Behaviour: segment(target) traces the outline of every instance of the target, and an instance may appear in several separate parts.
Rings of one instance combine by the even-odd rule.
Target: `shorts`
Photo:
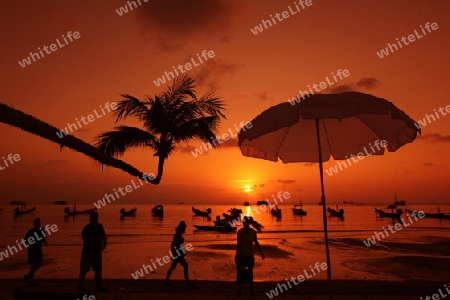
[[[42,250],[31,250],[33,251],[28,251],[28,263],[41,263],[43,259],[43,254]]]
[[[101,254],[93,255],[86,254],[82,254],[81,256],[80,265],[80,271],[81,271],[87,272],[91,270],[94,271],[102,271],[102,256]]]
[[[248,268],[253,268],[254,266],[255,260],[254,256],[236,256],[235,258],[235,262],[237,269]]]
[[[236,281],[238,283],[253,282],[253,271],[255,260],[254,256],[241,256],[239,257],[235,257],[235,261],[237,270],[237,274]]]
[[[181,257],[172,258],[173,262],[183,264],[187,264],[187,262],[185,258],[185,256],[179,256]]]

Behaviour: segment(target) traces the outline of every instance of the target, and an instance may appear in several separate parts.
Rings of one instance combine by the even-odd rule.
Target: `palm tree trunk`
[[[96,160],[102,164],[123,170],[125,172],[133,176],[143,178],[143,172],[142,172],[125,162],[107,155],[101,152],[95,147],[71,135],[68,135],[62,138],[60,138],[55,134],[61,130],[32,116],[15,109],[3,103],[0,103],[0,122],[3,123],[8,124],[56,143],[60,145],[62,150],[63,146],[67,147],[83,154]],[[160,182],[162,175],[162,166],[165,162],[160,160],[160,164],[158,167],[158,174],[154,181],[148,181],[153,184],[157,184]]]
[[[155,178],[156,179],[154,179],[150,181],[149,182],[156,185],[160,183],[163,174],[163,170],[166,157],[162,155],[158,156],[158,172]]]

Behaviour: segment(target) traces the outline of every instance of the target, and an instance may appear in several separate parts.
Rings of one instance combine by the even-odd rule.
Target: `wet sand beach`
[[[332,287],[334,299],[387,299],[400,300],[417,299],[435,294],[441,289],[445,294],[444,285],[449,285],[450,261],[448,254],[449,239],[430,238],[427,242],[417,243],[381,242],[375,247],[368,249],[363,245],[358,249],[358,240],[347,238],[337,238],[330,241],[332,252],[335,256],[333,262],[333,276]],[[188,257],[192,271],[191,278],[195,283],[194,287],[188,289],[182,278],[181,268],[175,270],[173,286],[169,288],[163,287],[163,279],[168,266],[163,266],[154,273],[146,274],[143,279],[114,279],[110,276],[120,277],[118,272],[126,267],[114,268],[112,259],[107,259],[104,267],[114,272],[109,274],[103,283],[111,289],[105,294],[93,293],[97,299],[168,299],[172,298],[195,299],[206,299],[214,295],[214,299],[249,299],[248,292],[244,287],[242,296],[236,297],[235,271],[230,250],[234,249],[230,243],[215,243],[197,247]],[[302,273],[315,260],[307,257],[292,260],[293,254],[288,250],[294,246],[283,240],[279,245],[267,245],[262,248],[270,259],[262,260],[257,256],[255,274],[255,289],[257,293],[257,299],[269,299],[266,293],[284,283],[283,277],[290,278]],[[29,287],[20,279],[0,279],[0,299],[80,299],[84,294],[76,292],[77,283],[76,276],[76,269],[72,270],[70,279],[61,279],[65,276],[55,276],[58,271],[54,262],[49,262],[50,266],[44,266],[38,278],[41,287],[33,288]],[[291,284],[292,288],[279,294],[275,299],[328,299],[329,284],[326,280],[326,272],[322,272],[298,285]],[[87,289],[94,289],[95,285],[90,272],[86,285]],[[371,251],[371,257],[365,257],[359,251]],[[313,240],[309,244],[321,244],[320,240]],[[316,257],[322,257],[324,253],[318,252]],[[18,298],[13,297],[13,291],[17,292]],[[13,272],[18,277],[19,273]]]
[[[97,300],[122,299],[132,300],[136,299],[209,299],[213,297],[217,299],[268,299],[267,292],[276,286],[278,282],[255,282],[255,289],[258,297],[249,297],[245,287],[241,296],[236,296],[236,286],[234,282],[212,281],[195,281],[195,287],[187,288],[183,281],[173,281],[174,286],[169,288],[163,287],[163,280],[134,280],[113,279],[104,281],[110,289],[107,293],[100,294],[94,293]],[[347,299],[351,300],[362,299],[375,299],[410,300],[437,293],[438,288],[443,288],[449,281],[406,281],[402,282],[384,281],[342,280],[334,280],[332,284],[334,299]],[[0,297],[5,300],[14,299],[13,295],[14,291],[25,299],[61,299],[68,300],[80,298],[85,294],[76,292],[77,281],[72,279],[59,279],[55,280],[43,280],[40,287],[36,288],[27,287],[22,280],[0,280]],[[300,284],[274,298],[279,299],[312,299],[316,300],[329,299],[328,292],[328,282],[324,280],[312,280]],[[94,282],[88,279],[87,286],[94,287]]]

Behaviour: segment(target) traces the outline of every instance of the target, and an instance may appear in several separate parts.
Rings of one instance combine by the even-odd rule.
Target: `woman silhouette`
[[[188,286],[192,286],[192,283],[190,283],[188,272],[188,264],[184,256],[186,255],[185,251],[180,251],[181,248],[184,248],[184,239],[183,235],[187,227],[186,223],[183,221],[181,221],[175,229],[175,234],[174,234],[172,243],[171,243],[172,263],[167,273],[164,285],[167,286],[171,286],[169,279],[173,271],[179,263],[184,267],[184,276],[186,280]]]

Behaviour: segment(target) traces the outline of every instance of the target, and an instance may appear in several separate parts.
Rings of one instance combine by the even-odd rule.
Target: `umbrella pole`
[[[327,272],[327,278],[330,285],[330,296],[331,294],[331,265],[329,248],[328,235],[327,221],[326,208],[326,200],[324,188],[323,169],[323,165],[321,149],[320,133],[319,124],[319,119],[315,119],[316,124],[317,138],[318,142],[319,164],[321,187],[322,196],[321,197],[323,212],[324,235],[325,241],[326,253],[327,267],[328,265]]]

